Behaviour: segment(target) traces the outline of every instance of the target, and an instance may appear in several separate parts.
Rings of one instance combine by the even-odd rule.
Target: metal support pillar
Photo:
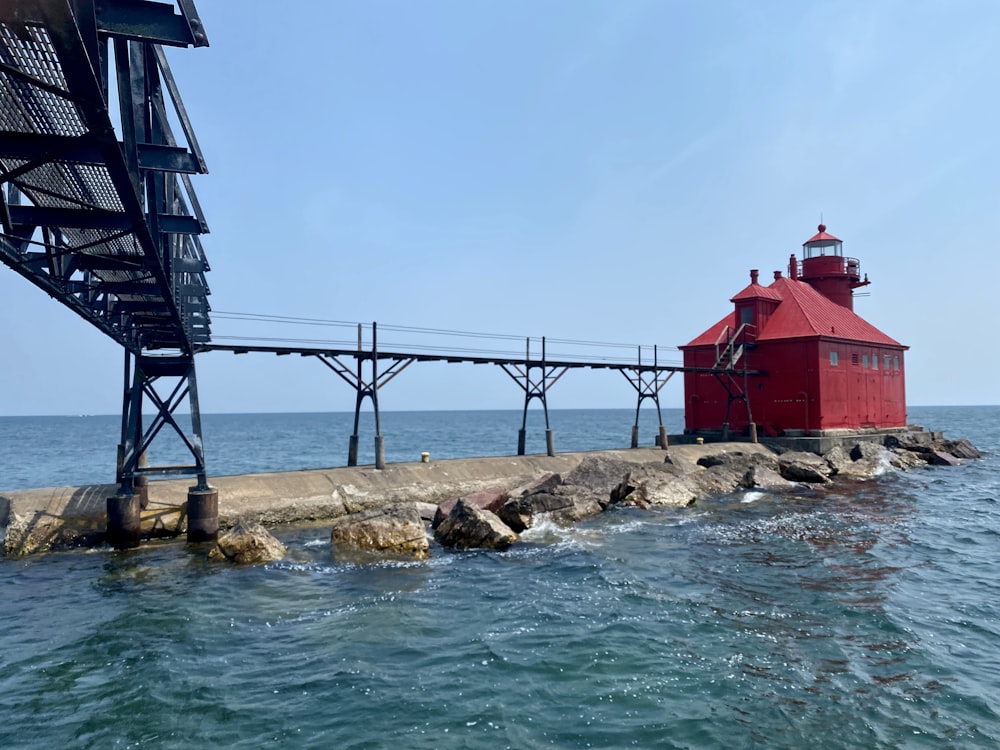
[[[728,394],[725,418],[722,427],[722,440],[728,442],[730,431],[730,420],[733,402],[743,401],[747,416],[747,421],[752,431],[751,435],[755,437],[755,431],[749,398],[748,371],[748,347],[747,332],[748,326],[744,325],[728,341],[723,352],[717,357],[716,370],[712,373]],[[735,370],[735,363],[742,361],[741,370]],[[737,348],[738,337],[742,339]],[[742,375],[742,384],[737,380]]]
[[[546,361],[546,338],[541,338],[541,360],[531,360],[530,338],[526,339],[526,356],[523,364],[500,363],[505,372],[523,389],[525,396],[521,430],[518,433],[518,456],[525,456],[527,415],[530,402],[534,399],[540,400],[543,408],[545,423],[546,452],[550,457],[555,455],[554,433],[550,425],[547,403],[547,390],[553,386],[569,368],[564,366],[549,366]],[[539,371],[535,377],[531,376],[534,369]]]
[[[667,431],[663,423],[659,394],[662,389],[673,375],[675,371],[670,371],[664,379],[660,379],[661,370],[658,364],[658,350],[654,344],[654,360],[651,367],[642,363],[642,346],[638,347],[638,359],[636,367],[624,368],[619,370],[637,392],[637,403],[634,422],[631,433],[631,441],[630,446],[634,449],[639,447],[639,417],[642,404],[644,400],[649,399],[653,401],[656,407],[658,424],[658,435],[657,444],[664,450],[668,449]]]
[[[194,357],[190,355],[163,356],[135,355],[126,349],[121,440],[118,451],[117,496],[108,499],[108,539],[114,546],[134,546],[139,534],[139,512],[148,500],[146,483],[151,476],[195,475],[198,483],[189,491],[198,495],[216,495],[214,519],[218,529],[217,494],[207,483]],[[148,465],[148,450],[165,426],[172,429],[192,455],[192,463],[180,465]],[[191,423],[190,435],[178,422],[174,415],[178,407],[187,400]],[[157,390],[157,386],[171,379],[174,383],[166,396]],[[144,420],[144,409],[151,405],[152,420]],[[205,512],[199,511],[199,517],[205,517]]]
[[[214,540],[218,537],[219,525],[218,491],[213,488],[205,488],[191,487],[188,492],[187,501],[187,542],[195,543]]]
[[[140,542],[141,532],[140,496],[129,493],[125,494],[120,494],[107,498],[107,517],[106,540],[110,545],[117,549],[128,549],[138,547]]]
[[[358,466],[359,431],[361,408],[365,398],[371,399],[374,415],[375,437],[374,441],[375,459],[375,467],[380,470],[385,468],[385,441],[381,431],[378,391],[416,359],[394,356],[392,364],[380,373],[378,368],[379,358],[377,344],[377,323],[373,322],[371,350],[365,352],[363,340],[363,326],[358,324],[358,344],[355,356],[357,371],[353,371],[334,356],[318,352],[314,356],[356,390],[356,396],[353,429],[349,442],[347,466]],[[371,362],[371,377],[367,381],[364,376],[364,362]]]

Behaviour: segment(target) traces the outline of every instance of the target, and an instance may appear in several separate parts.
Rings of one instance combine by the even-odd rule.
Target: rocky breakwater
[[[957,465],[980,454],[968,441],[926,440],[926,433],[887,436],[883,443],[866,440],[835,447],[823,455],[800,451],[770,449],[760,445],[730,443],[713,445],[672,447],[664,460],[633,461],[611,453],[588,454],[567,473],[546,472],[512,489],[497,487],[450,499],[435,506],[422,503],[402,503],[346,517],[335,524],[331,540],[336,554],[387,553],[425,558],[432,553],[429,535],[442,549],[505,549],[518,542],[521,534],[545,519],[560,524],[575,523],[620,505],[647,508],[658,506],[687,507],[707,498],[752,488],[772,492],[793,492],[838,481],[865,480],[891,470],[909,470],[928,465]],[[418,517],[429,523],[429,534],[417,524]]]

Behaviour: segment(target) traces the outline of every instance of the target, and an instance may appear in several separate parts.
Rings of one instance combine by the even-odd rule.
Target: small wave
[[[887,452],[883,452],[879,455],[877,465],[872,476],[884,476],[884,475],[898,472],[891,462],[891,454]]]
[[[761,499],[765,497],[766,493],[759,491],[755,490],[751,490],[744,493],[744,494],[741,500],[742,503],[751,503]]]

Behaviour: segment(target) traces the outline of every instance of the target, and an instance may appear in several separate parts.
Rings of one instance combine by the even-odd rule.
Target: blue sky
[[[552,0],[545,2],[316,2],[293,4],[199,0],[211,47],[167,52],[211,171],[194,182],[213,232],[205,238],[214,311],[264,314],[662,347],[661,360],[720,318],[755,267],[766,280],[813,234],[821,216],[873,282],[855,311],[907,346],[908,401],[914,405],[1000,403],[995,385],[1000,356],[987,331],[996,316],[997,232],[1000,199],[1000,4],[994,2],[671,2]],[[0,267],[3,366],[0,370],[0,415],[118,413],[121,395],[121,353],[115,345],[11,271]],[[351,410],[354,392],[319,363],[297,359],[212,353],[197,360],[203,412]],[[404,371],[380,395],[382,409],[521,408],[522,392],[498,367],[417,364]],[[618,374],[583,370],[569,372],[549,393],[550,408],[635,407],[635,393]],[[215,336],[248,335],[338,339],[346,329],[251,325],[216,316]],[[679,376],[662,390],[663,406],[682,405]]]

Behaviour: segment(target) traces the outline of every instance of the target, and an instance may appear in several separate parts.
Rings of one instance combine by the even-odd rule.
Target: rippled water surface
[[[995,572],[1000,568],[1000,440],[994,430],[1000,407],[911,409],[912,420],[974,441],[986,456],[963,467],[926,469],[787,497],[748,492],[671,511],[618,510],[570,528],[542,525],[505,553],[435,551],[430,562],[357,566],[334,559],[325,527],[277,530],[291,553],[281,564],[244,568],[207,564],[203,553],[178,542],[149,544],[134,552],[74,551],[0,563],[0,747],[371,747],[992,748],[1000,745],[1000,589]]]

